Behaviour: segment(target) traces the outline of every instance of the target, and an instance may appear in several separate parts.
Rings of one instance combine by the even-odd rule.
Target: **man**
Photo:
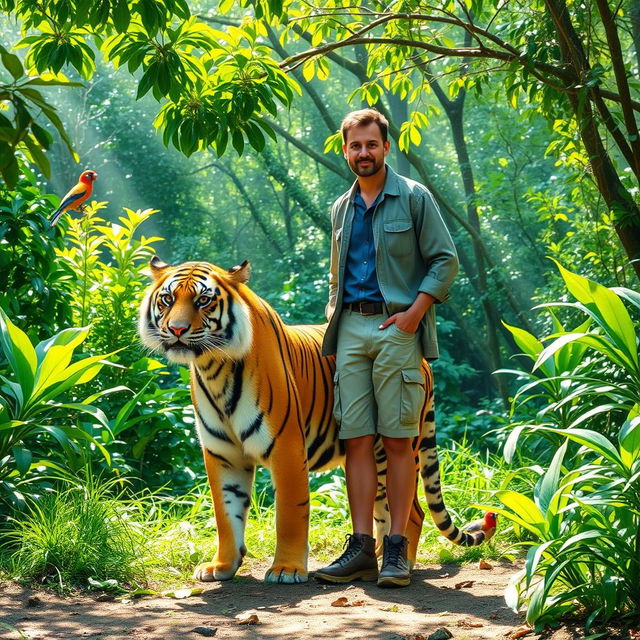
[[[415,488],[415,470],[411,439],[419,433],[419,421],[425,393],[421,367],[422,357],[432,360],[438,358],[434,303],[444,302],[459,267],[455,248],[430,192],[418,183],[398,175],[384,162],[390,147],[387,137],[388,121],[373,108],[349,113],[342,122],[343,154],[357,178],[351,189],[335,201],[332,211],[332,242],[329,302],[326,310],[329,323],[324,340],[323,355],[336,354],[334,414],[346,445],[346,482],[353,529],[345,551],[337,560],[314,574],[319,580],[343,583],[358,579],[376,579],[381,587],[405,586],[410,583],[406,531]],[[376,432],[381,435],[387,459],[386,489],[390,515],[390,534],[384,537],[382,569],[378,572],[373,533],[373,509],[377,488],[377,477],[373,446]]]

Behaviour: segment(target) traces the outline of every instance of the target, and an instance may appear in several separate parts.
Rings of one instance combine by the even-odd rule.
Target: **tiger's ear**
[[[251,266],[249,262],[245,260],[239,265],[233,267],[228,270],[228,273],[233,281],[239,283],[245,283],[249,280],[251,272]]]
[[[150,267],[152,278],[156,280],[161,277],[164,272],[170,265],[165,263],[155,254],[150,261]]]

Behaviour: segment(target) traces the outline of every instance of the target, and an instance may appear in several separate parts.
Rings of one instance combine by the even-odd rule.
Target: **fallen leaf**
[[[473,580],[466,580],[455,584],[455,589],[458,590],[464,588],[468,588],[472,587],[475,581]]]
[[[478,628],[482,628],[484,626],[483,624],[478,622],[474,622],[470,620],[460,620],[455,624],[459,627],[466,629]]]
[[[257,615],[256,614],[252,614],[247,617],[241,618],[238,619],[238,624],[243,625],[254,625],[259,623],[259,619]]]
[[[525,636],[529,634],[533,631],[530,627],[524,625],[519,627],[511,632],[508,636],[508,640],[516,640]]]
[[[345,597],[339,597],[338,599],[334,600],[331,604],[332,607],[344,607],[348,606],[348,599]]]
[[[180,589],[162,592],[162,596],[177,599],[182,599],[190,597],[195,595],[199,595],[203,593],[204,589],[202,588],[183,588],[185,589]]]
[[[482,559],[479,562],[479,569],[482,570],[491,570],[495,567]]]
[[[352,602],[348,606],[356,607],[365,605],[365,601],[364,600],[360,600]]]

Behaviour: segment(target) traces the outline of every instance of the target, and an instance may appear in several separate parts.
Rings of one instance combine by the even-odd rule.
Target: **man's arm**
[[[432,304],[444,302],[449,296],[448,290],[458,272],[458,260],[455,246],[441,216],[439,209],[430,193],[426,189],[423,193],[411,196],[418,201],[413,202],[414,223],[422,260],[424,261],[427,272],[419,287],[419,292],[411,306],[406,310],[393,315],[380,325],[381,330],[394,322],[399,329],[408,333],[415,333],[423,317]]]
[[[338,289],[338,275],[339,261],[338,248],[334,226],[335,220],[335,203],[331,213],[332,224],[331,243],[330,264],[329,287],[329,295],[328,302],[325,308],[325,315],[329,323],[335,311]]]
[[[421,199],[415,203],[415,222],[417,236],[422,258],[428,271],[419,287],[420,291],[432,295],[437,303],[443,302],[449,298],[449,289],[458,272],[459,263],[455,246],[441,215],[438,206],[429,191],[425,190],[421,195],[413,196]]]

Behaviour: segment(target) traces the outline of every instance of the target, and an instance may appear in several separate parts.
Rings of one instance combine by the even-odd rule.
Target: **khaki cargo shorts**
[[[346,439],[378,433],[385,436],[404,438],[418,435],[420,416],[425,397],[425,381],[421,370],[422,350],[418,335],[404,332],[392,324],[384,329],[379,329],[379,325],[388,318],[388,314],[374,315],[363,315],[355,311],[343,310],[339,319],[338,338],[334,384],[334,416],[340,426],[339,438]]]

